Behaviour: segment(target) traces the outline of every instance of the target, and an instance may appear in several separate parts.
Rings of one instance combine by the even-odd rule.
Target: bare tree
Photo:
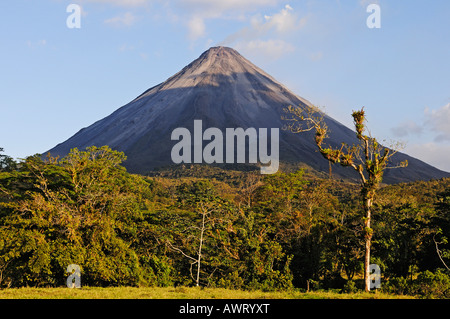
[[[245,175],[245,179],[237,197],[239,204],[243,204],[247,207],[251,207],[255,193],[256,190],[263,184],[261,180],[261,175],[256,173],[250,173]]]
[[[376,139],[364,134],[366,130],[365,123],[366,119],[364,109],[353,111],[352,115],[359,144],[350,146],[343,143],[340,148],[327,147],[323,147],[324,139],[328,137],[329,129],[325,122],[323,114],[317,107],[311,106],[307,106],[303,108],[290,106],[284,109],[287,116],[282,117],[287,123],[283,129],[296,133],[311,131],[315,131],[315,142],[322,156],[331,163],[338,163],[343,166],[352,167],[359,175],[361,183],[361,196],[363,203],[363,208],[365,213],[364,222],[365,253],[364,266],[365,291],[370,291],[370,257],[371,241],[373,234],[373,230],[371,227],[371,211],[376,192],[382,180],[384,170],[388,168],[403,167],[407,167],[407,161],[401,163],[397,166],[393,167],[388,167],[389,160],[398,150],[398,148],[389,148],[381,146]]]
[[[190,260],[190,273],[191,277],[195,282],[196,286],[200,286],[200,274],[202,270],[203,251],[208,240],[213,238],[211,230],[221,224],[229,222],[226,216],[227,205],[225,201],[216,195],[213,185],[207,181],[196,181],[189,185],[185,183],[179,186],[177,192],[181,207],[197,214],[201,218],[190,216],[184,221],[188,226],[180,233],[182,241],[184,241],[183,245],[179,247],[175,246],[168,239],[165,244],[171,249],[182,254],[182,255]],[[194,277],[193,268],[196,265],[196,273]]]
[[[190,271],[191,277],[195,282],[197,287],[199,286],[200,278],[201,265],[202,251],[204,239],[204,236],[207,225],[210,221],[207,217],[212,213],[202,202],[199,206],[199,212],[201,216],[201,222],[199,226],[192,226],[199,231],[199,242],[198,247],[196,250],[197,253],[195,257],[191,256],[187,254],[181,249],[175,246],[168,240],[166,240],[166,244],[172,249],[180,253],[185,257],[191,260],[191,264]],[[193,265],[197,265],[196,275],[194,278],[193,269]]]
[[[443,255],[443,252],[439,249],[438,244],[443,243],[441,242],[438,243],[435,239],[435,236],[433,236],[433,240],[435,244],[437,254],[439,258],[447,270],[450,270],[450,269],[445,262],[442,255]],[[445,237],[443,241],[445,243],[447,243],[447,239]],[[440,233],[439,231],[438,234]]]

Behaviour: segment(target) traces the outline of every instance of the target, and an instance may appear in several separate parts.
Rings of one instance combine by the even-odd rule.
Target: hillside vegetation
[[[105,147],[91,147],[84,151],[74,150],[63,159],[33,157],[17,163],[3,154],[0,158],[0,287],[61,287],[66,285],[67,266],[74,263],[80,266],[83,285],[99,287],[129,286],[133,287],[161,287],[194,286],[252,291],[289,291],[296,287],[308,292],[328,288],[339,292],[354,293],[363,288],[363,214],[357,185],[341,181],[315,178],[303,169],[263,176],[250,170],[245,172],[198,166],[187,167],[174,173],[146,176],[129,174],[121,165],[125,158],[124,154]],[[450,235],[450,179],[429,181],[385,186],[377,193],[373,215],[372,263],[380,265],[382,280],[381,292],[447,299],[450,294],[450,248],[447,240]]]

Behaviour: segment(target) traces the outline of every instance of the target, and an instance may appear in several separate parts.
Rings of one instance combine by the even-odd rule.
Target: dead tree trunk
[[[198,252],[197,267],[196,282],[196,286],[199,286],[200,272],[201,268],[201,264],[202,250],[204,234],[206,221],[207,210],[202,205],[201,210],[202,218],[202,222],[200,231],[200,235]]]

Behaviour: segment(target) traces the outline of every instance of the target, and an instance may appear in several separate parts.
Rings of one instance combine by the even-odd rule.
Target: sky
[[[351,112],[364,106],[371,135],[387,144],[399,142],[403,145],[402,151],[445,171],[450,171],[450,1],[444,0],[171,0],[15,0],[0,2],[0,145],[8,155],[18,159],[44,152],[67,139],[80,130],[107,116],[151,87],[163,82],[199,56],[210,47],[220,45],[231,47],[286,86],[296,94],[323,108],[331,117],[352,128]],[[72,3],[80,8],[79,20],[74,19],[77,12],[70,9]],[[373,11],[371,4],[376,4],[378,9]]]

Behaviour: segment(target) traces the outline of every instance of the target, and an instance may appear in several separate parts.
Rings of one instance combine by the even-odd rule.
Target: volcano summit
[[[328,172],[329,164],[317,150],[312,132],[297,134],[282,130],[284,124],[282,119],[283,109],[290,105],[302,107],[311,103],[296,95],[269,75],[240,55],[236,50],[225,47],[212,47],[198,58],[164,82],[149,89],[108,116],[81,130],[64,142],[49,150],[52,156],[64,156],[73,148],[84,149],[92,145],[99,146],[107,145],[126,154],[128,160],[123,164],[130,172],[144,174],[160,167],[175,165],[171,157],[172,149],[178,143],[171,138],[174,129],[181,128],[194,132],[194,120],[201,120],[204,128],[216,128],[225,133],[227,128],[279,129],[279,161],[283,163],[304,164],[320,172]],[[391,183],[396,182],[423,180],[445,177],[450,175],[421,161],[398,152],[391,160],[395,163],[408,160],[409,164],[407,168],[386,171],[384,180]],[[350,145],[358,143],[355,132],[330,117],[325,116],[325,121],[331,132],[330,137],[324,142],[334,147],[339,146],[344,142]],[[343,178],[357,179],[356,172],[334,164],[333,174]],[[196,145],[192,145],[194,154]]]

